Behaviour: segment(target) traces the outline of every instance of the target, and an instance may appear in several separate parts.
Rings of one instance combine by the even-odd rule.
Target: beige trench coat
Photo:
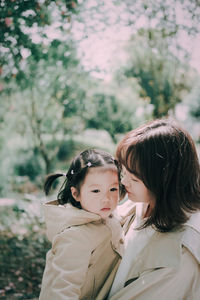
[[[103,285],[106,279],[122,255],[123,248],[122,229],[118,220],[113,216],[103,221],[100,216],[74,207],[68,204],[67,206],[60,206],[55,200],[44,205],[44,210],[47,227],[47,235],[52,243],[52,248],[48,251],[46,259],[46,264],[43,276],[41,292],[39,299],[42,300],[91,299],[96,299],[97,294]]]
[[[155,300],[159,299],[166,300],[200,300],[200,213],[195,213],[182,229],[184,230],[168,233],[160,233],[155,231],[146,246],[134,260],[126,279],[125,287],[110,298],[110,300]],[[109,291],[115,276],[117,269],[116,267],[110,275],[96,300],[109,299],[105,297]],[[134,206],[130,204],[128,208],[128,212],[125,210],[128,220],[134,215]]]

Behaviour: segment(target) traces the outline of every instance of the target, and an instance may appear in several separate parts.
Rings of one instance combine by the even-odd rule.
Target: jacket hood
[[[52,242],[52,241],[56,234],[60,233],[61,232],[65,229],[69,227],[74,226],[81,225],[93,222],[101,221],[101,217],[99,215],[85,211],[85,210],[74,207],[70,204],[63,205],[59,205],[58,201],[56,200],[54,201],[48,202],[44,204],[43,203],[44,215],[46,224],[47,234],[48,239]]]

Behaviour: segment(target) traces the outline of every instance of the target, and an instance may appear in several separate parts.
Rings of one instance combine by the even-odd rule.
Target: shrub
[[[32,215],[26,212],[26,209],[16,204],[12,206],[7,206],[0,209],[0,215],[2,222],[1,226],[0,245],[0,268],[1,272],[0,279],[0,299],[29,299],[38,298],[45,264],[46,253],[50,247],[50,243],[46,239],[44,231],[44,225],[39,216]]]

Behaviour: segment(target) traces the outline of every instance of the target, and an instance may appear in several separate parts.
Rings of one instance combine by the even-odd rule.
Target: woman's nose
[[[123,176],[122,180],[121,178],[121,182],[124,186],[128,186],[128,182],[126,178],[126,176]]]

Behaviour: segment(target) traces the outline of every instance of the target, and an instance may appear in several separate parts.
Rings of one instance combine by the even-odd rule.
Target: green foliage
[[[46,253],[50,247],[50,244],[47,240],[44,233],[44,225],[39,216],[27,211],[27,204],[20,202],[20,204],[15,204],[11,206],[0,207],[1,226],[0,247],[0,267],[1,271],[0,286],[0,299],[27,299],[38,298],[39,294],[43,271],[44,270]]]
[[[58,40],[54,40],[47,48],[46,59],[41,59],[36,63],[32,56],[27,58],[27,63],[24,67],[23,72],[18,72],[15,78],[15,83],[10,83],[8,88],[14,90],[8,100],[13,110],[7,112],[7,119],[11,116],[10,129],[13,135],[21,135],[21,139],[25,142],[25,145],[20,145],[19,151],[23,150],[29,153],[36,151],[40,162],[38,172],[42,169],[43,173],[49,173],[52,169],[61,141],[65,139],[65,135],[73,133],[80,129],[80,117],[76,118],[78,113],[80,116],[82,98],[85,92],[83,87],[77,87],[77,81],[87,81],[87,77],[84,72],[80,73],[77,59],[75,57],[75,53],[72,47],[72,43],[69,45]],[[33,170],[32,180],[36,177]],[[24,169],[28,175],[32,172]],[[6,97],[6,90],[4,90],[3,97]],[[19,166],[14,170],[19,171]],[[23,173],[21,165],[20,173]],[[41,164],[41,158],[43,161]]]
[[[57,155],[58,160],[61,161],[65,161],[65,162],[71,157],[72,153],[75,148],[75,143],[74,141],[70,139],[71,140],[62,141],[59,148]]]
[[[32,234],[20,240],[18,236],[14,236],[7,232],[2,232],[0,239],[0,262],[1,271],[0,286],[1,286],[0,295],[1,299],[11,299],[12,296],[17,297],[14,299],[31,299],[39,296],[40,288],[44,266],[45,266],[45,259],[46,251],[49,246],[48,242],[43,238],[37,234],[32,233]]]
[[[153,117],[157,118],[168,115],[171,109],[172,111],[176,104],[181,101],[183,96],[189,89],[188,83],[190,74],[186,75],[187,68],[168,50],[166,50],[167,45],[159,38],[160,36],[159,32],[154,31],[154,38],[152,35],[150,39],[154,39],[150,48],[148,44],[145,44],[144,36],[145,32],[141,32],[129,46],[130,58],[129,64],[125,71],[125,76],[130,77],[137,78],[139,84],[141,88],[140,91],[140,96],[146,100],[150,100],[150,102],[153,106]]]
[[[31,57],[30,63],[27,67],[27,79],[21,81],[19,90],[15,84],[15,90],[9,98],[10,106],[12,110],[7,112],[6,117],[10,124],[10,131],[13,137],[17,135],[20,141],[15,153],[19,158],[14,164],[14,174],[22,176],[26,175],[32,180],[37,179],[38,173],[45,174],[52,172],[57,162],[61,158],[62,154],[68,150],[64,150],[63,142],[74,138],[71,136],[79,134],[87,128],[104,129],[108,131],[115,143],[118,135],[125,132],[132,128],[133,125],[137,123],[134,110],[136,104],[131,100],[131,109],[127,110],[127,98],[126,88],[113,86],[107,92],[103,82],[101,85],[80,69],[72,50],[64,67],[62,59],[66,50],[68,51],[70,47],[58,42],[58,51],[53,48],[49,52],[49,60],[40,60],[35,67],[35,75],[29,72],[28,68],[32,67]],[[105,94],[102,93],[101,89],[105,89]],[[129,93],[134,93],[133,88]],[[64,154],[63,158],[69,159]],[[53,57],[55,52],[56,58]]]
[[[128,111],[124,107],[118,103],[118,100],[115,95],[95,94],[93,96],[93,102],[91,103],[91,107],[87,116],[85,120],[86,122],[86,127],[90,128],[103,129],[107,130],[111,136],[114,142],[116,142],[116,134],[124,133],[132,129],[132,125],[130,121],[130,115]]]
[[[56,14],[57,21],[71,24],[70,23],[71,15],[76,12],[78,1],[62,0],[58,1],[50,0],[41,1],[37,0],[31,1],[33,0],[23,1],[19,0],[9,1],[2,0],[0,4],[1,5],[0,16],[0,23],[1,29],[0,42],[2,46],[1,56],[0,59],[1,71],[5,80],[9,80],[17,75],[18,79],[25,77],[23,67],[26,60],[27,56],[31,56],[32,60],[36,62],[42,59],[48,59],[48,53],[44,50],[44,45],[48,38],[47,29],[52,29],[51,26],[53,24]],[[58,31],[66,33],[61,22],[58,30]]]
[[[84,146],[102,145],[106,138],[111,145],[107,147],[113,150],[117,142],[125,132],[152,118],[152,106],[154,118],[169,114],[192,85],[189,71],[172,53],[170,44],[175,38],[180,29],[187,31],[193,28],[198,16],[198,10],[195,11],[193,21],[189,27],[179,26],[172,13],[174,8],[159,0],[155,3],[148,1],[135,1],[134,6],[132,1],[127,0],[123,2],[112,1],[122,14],[115,18],[111,18],[117,11],[106,10],[106,2],[96,3],[91,7],[88,1],[45,0],[23,1],[18,0],[8,1],[3,0],[0,5],[2,9],[0,13],[2,29],[0,40],[2,44],[0,73],[3,75],[0,84],[1,95],[0,128],[0,153],[1,157],[0,184],[0,192],[2,196],[14,189],[25,191],[30,180],[32,184],[40,187],[43,177],[48,173],[56,169],[66,168],[71,157],[80,148],[77,142],[84,143]],[[112,24],[120,22],[130,25],[142,16],[147,20],[147,26],[137,27],[128,47],[130,56],[127,62],[128,67],[120,66],[120,70],[109,82],[93,78],[89,72],[84,71],[76,52],[79,46],[78,39],[73,39],[72,32],[86,38],[87,32],[95,32]],[[103,142],[97,145],[95,138],[82,140],[89,128],[91,134],[93,129],[98,130]],[[179,6],[189,8],[195,7],[194,1],[187,5],[183,0]],[[102,11],[104,16],[102,20]]]
[[[184,31],[189,34],[198,34],[200,28],[199,23],[200,9],[200,5],[198,1],[194,0],[182,0],[177,2],[176,0],[165,1],[159,0],[154,1],[150,0],[143,0],[145,1],[135,0],[133,5],[133,0],[124,0],[123,3],[126,7],[127,14],[126,23],[131,25],[135,27],[135,25],[141,17],[143,21],[143,25],[147,20],[148,28],[156,28],[162,33],[162,37],[168,39],[169,43],[172,43],[172,40],[177,37],[177,36],[180,31]],[[148,33],[151,34],[151,32]]]
[[[5,131],[15,139],[19,139],[21,143],[19,147],[15,147],[15,155],[21,153],[19,161],[13,163],[14,167],[14,173],[29,176],[31,180],[35,180],[39,172],[44,173],[49,173],[54,162],[59,146],[64,134],[69,132],[67,127],[73,125],[73,120],[64,121],[66,110],[64,102],[69,103],[73,102],[73,95],[76,82],[70,79],[80,71],[75,71],[79,62],[75,57],[75,52],[69,29],[72,15],[78,10],[77,1],[25,1],[2,1],[1,21],[3,26],[1,41],[3,50],[1,60],[3,80],[1,94],[2,113],[0,117],[3,127],[7,120],[10,127]],[[53,39],[49,34],[51,31],[55,31],[56,35]],[[63,36],[65,40],[59,40],[56,36],[61,37]],[[8,150],[9,146],[4,145],[4,149]],[[56,19],[57,27],[53,27]],[[5,136],[2,132],[2,138],[4,141]],[[34,153],[38,152],[31,157],[30,153]],[[5,106],[5,98],[8,102]],[[20,158],[24,155],[24,159]]]
[[[198,82],[199,83],[195,85],[189,97],[188,98],[188,104],[190,104],[190,112],[192,116],[192,117],[196,119],[196,121],[200,121],[200,83]]]
[[[38,156],[36,153],[30,153],[26,151],[19,151],[21,152],[17,155],[18,159],[14,167],[14,173],[18,176],[28,176],[30,180],[32,180],[34,181],[37,176],[41,175],[42,171],[42,166]]]

